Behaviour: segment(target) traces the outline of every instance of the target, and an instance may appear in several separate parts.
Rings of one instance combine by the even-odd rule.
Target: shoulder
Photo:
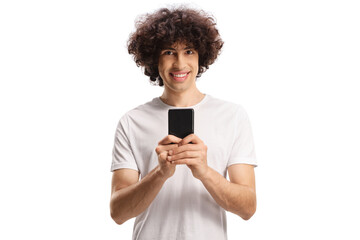
[[[234,115],[243,116],[247,116],[247,114],[245,108],[241,104],[225,100],[221,99],[208,95],[208,99],[207,104],[208,107],[213,109],[217,109],[217,111],[221,111],[221,112],[230,114],[234,116]]]
[[[158,100],[157,98],[153,98],[153,99],[147,102],[129,110],[122,116],[122,120],[123,118],[128,119],[142,119],[152,115],[154,115],[154,113],[161,110],[161,105],[159,105]]]
[[[131,109],[125,112],[120,118],[118,122],[117,129],[121,129],[121,131],[125,132],[129,132],[131,128],[135,125],[140,125],[150,121],[154,119],[152,118],[157,115],[156,112],[160,109],[157,102],[156,98],[154,98],[154,99]]]

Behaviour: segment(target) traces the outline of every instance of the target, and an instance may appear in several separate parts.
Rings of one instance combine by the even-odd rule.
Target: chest
[[[224,125],[223,119],[210,119],[200,114],[195,113],[194,126],[195,133],[204,143],[208,147],[207,156],[207,161],[208,165],[216,170],[221,174],[225,176],[228,159],[232,148],[233,134],[233,129],[228,125]],[[158,157],[155,151],[159,141],[160,141],[168,134],[167,113],[148,121],[150,118],[135,122],[131,127],[134,131],[132,132],[133,150],[134,155],[142,176],[144,176],[158,165]]]

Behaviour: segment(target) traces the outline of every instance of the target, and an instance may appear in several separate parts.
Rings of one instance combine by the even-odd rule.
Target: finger
[[[172,143],[179,143],[182,139],[177,137],[173,135],[168,135],[162,139],[158,144],[161,145],[166,145]]]
[[[185,159],[183,159],[175,161],[171,161],[171,164],[177,165],[181,165],[184,164],[189,165],[189,166],[193,164],[194,160],[195,159],[187,158]]]
[[[200,157],[200,156],[199,152],[195,151],[185,151],[187,152],[183,152],[172,156],[167,156],[167,160],[170,161],[177,161],[181,159],[190,158],[196,158]]]
[[[192,144],[185,144],[187,145],[183,145],[173,149],[169,150],[169,155],[175,155],[182,152],[187,151],[197,151],[201,150],[201,146]]]
[[[179,142],[180,145],[184,145],[189,143],[192,142],[194,144],[200,143],[202,142],[195,134],[191,134],[187,136]]]
[[[159,155],[158,153],[158,158],[164,161],[168,160],[167,159],[168,154],[167,153],[165,150],[163,153],[162,151]]]
[[[158,145],[155,149],[156,153],[160,154],[161,152],[168,151],[172,149],[176,149],[178,146],[178,144],[169,144],[167,145]]]

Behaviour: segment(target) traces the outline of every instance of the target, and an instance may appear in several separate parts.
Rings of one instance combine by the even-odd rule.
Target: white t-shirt
[[[167,180],[154,200],[146,210],[136,217],[133,233],[133,240],[195,240],[207,240],[211,239],[222,240],[227,239],[227,226],[225,210],[217,204],[200,180],[194,178],[190,169],[185,165],[178,165],[173,176]],[[208,146],[207,157],[207,164],[226,178],[227,169],[230,165],[242,163],[257,166],[251,128],[247,114],[241,106],[236,104],[217,99],[206,94],[202,101],[195,105],[190,107],[194,109],[194,133]],[[139,171],[142,178],[158,165],[158,157],[155,151],[159,141],[168,135],[168,110],[175,107],[163,103],[158,96],[151,101],[127,112],[120,120],[116,130],[111,171],[122,168],[127,168]]]

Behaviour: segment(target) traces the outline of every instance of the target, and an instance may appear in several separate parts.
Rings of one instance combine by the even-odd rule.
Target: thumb
[[[167,156],[168,156],[168,152],[166,151],[164,151],[162,152],[157,156],[161,159],[164,160],[166,160]]]

